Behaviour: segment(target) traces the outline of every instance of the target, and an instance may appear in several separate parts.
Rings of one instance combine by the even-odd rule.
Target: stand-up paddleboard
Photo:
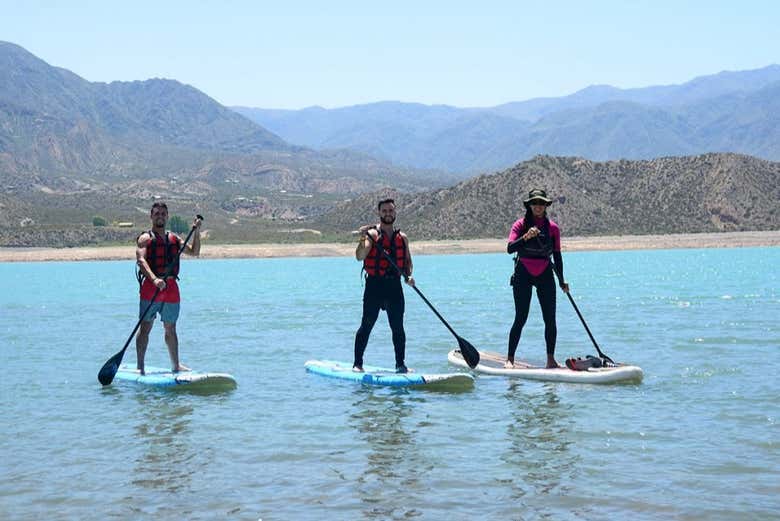
[[[173,372],[169,369],[146,366],[144,376],[134,367],[122,364],[116,374],[115,379],[149,386],[167,388],[174,387],[184,389],[202,390],[233,389],[238,385],[235,379],[231,374],[191,371]]]
[[[354,372],[351,364],[333,361],[310,360],[305,363],[306,371],[328,377],[371,385],[386,386],[448,386],[469,387],[473,386],[474,379],[472,375],[465,373],[429,374],[412,372],[403,374],[396,373],[393,369],[364,365],[364,372]]]
[[[631,365],[617,365],[613,367],[593,367],[580,371],[571,370],[565,367],[554,369],[548,369],[517,361],[514,368],[504,368],[506,357],[494,352],[480,352],[480,363],[472,371],[482,374],[504,376],[535,380],[558,382],[603,384],[639,382],[643,379],[643,372],[640,367]],[[469,367],[458,350],[453,350],[448,353],[448,362],[461,367]]]

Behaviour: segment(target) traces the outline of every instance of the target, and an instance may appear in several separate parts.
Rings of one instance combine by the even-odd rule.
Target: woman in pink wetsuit
[[[515,354],[523,328],[528,317],[532,290],[535,286],[545,325],[545,336],[547,359],[546,368],[559,368],[554,356],[557,335],[556,316],[556,293],[553,269],[557,272],[560,288],[565,292],[569,291],[568,284],[564,280],[560,241],[560,231],[558,225],[547,217],[546,209],[552,202],[544,190],[535,189],[530,191],[527,199],[523,201],[526,211],[525,216],[514,223],[509,234],[507,250],[509,254],[516,253],[514,274],[511,279],[515,308],[515,318],[509,334],[506,368],[514,367]]]

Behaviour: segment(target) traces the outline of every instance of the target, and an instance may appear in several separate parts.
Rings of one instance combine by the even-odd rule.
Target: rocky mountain
[[[104,168],[114,163],[145,159],[155,154],[168,155],[170,147],[226,152],[292,151],[297,150],[277,136],[215,102],[211,98],[191,87],[172,80],[158,79],[134,82],[91,83],[64,69],[53,67],[14,44],[0,41],[0,152],[22,158],[43,173],[70,172],[92,168]],[[138,154],[136,150],[141,147],[146,148],[147,156]]]
[[[592,160],[635,159],[714,152],[737,152],[774,160],[780,159],[779,129],[777,105],[780,101],[780,66],[773,65],[759,70],[721,73],[697,78],[681,85],[660,86],[637,89],[620,89],[608,86],[592,86],[565,97],[536,99],[488,108],[474,109],[386,102],[330,110],[313,108],[296,111],[271,111],[238,107],[233,108],[291,142],[317,148],[338,147],[361,151],[402,165],[460,172],[462,178],[482,172],[504,168],[538,154],[581,156]]]
[[[386,195],[394,196],[398,206],[398,225],[416,239],[502,238],[507,236],[512,223],[524,213],[522,202],[531,188],[544,187],[555,201],[548,212],[567,235],[672,234],[676,233],[751,230],[771,230],[780,228],[780,164],[737,154],[707,154],[687,157],[668,157],[645,161],[618,161],[598,162],[572,157],[539,156],[496,174],[479,176],[448,188],[412,194],[389,190],[364,195],[338,206],[316,221],[323,229],[347,231],[365,223],[376,221],[374,206],[379,198]]]

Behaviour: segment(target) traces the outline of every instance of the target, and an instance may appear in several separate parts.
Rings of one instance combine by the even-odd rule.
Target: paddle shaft
[[[415,291],[422,299],[440,320],[456,338],[458,336],[457,334],[449,324],[434,307],[429,301],[416,286],[411,286]]]
[[[450,325],[431,303],[415,285],[412,288],[428,306],[438,318],[450,331],[455,338],[457,338],[459,343],[465,342],[455,331]],[[373,237],[369,234],[367,234],[368,239],[381,251],[387,261],[398,273],[404,277],[404,280],[409,280],[409,275],[401,271],[401,270],[392,258],[387,253],[385,249],[376,244]],[[480,354],[476,353],[477,361]]]
[[[430,302],[416,286],[415,284],[411,286],[441,321],[456,338],[460,338],[457,334],[445,319],[441,315]],[[402,272],[395,262],[386,251],[382,247],[378,246],[370,234],[366,234],[369,239],[377,248],[382,254],[391,266],[402,276],[403,276],[405,281],[409,281],[409,277],[406,273]]]
[[[144,310],[121,350],[116,355],[112,356],[106,364],[113,361],[116,366],[120,364],[124,354],[131,341],[137,332],[159,294],[161,290],[158,286],[149,303]],[[197,227],[193,226],[183,243],[175,258],[167,267],[164,279],[171,275],[175,266],[179,261],[180,257],[196,228]],[[195,216],[202,221],[204,218],[200,215]],[[113,374],[110,379],[113,380]]]
[[[601,350],[597,342],[591,332],[588,326],[569,291],[565,292],[576,313],[584,327],[597,352],[601,358],[608,360],[613,363],[612,359],[604,354]],[[557,267],[553,263],[552,267],[554,272],[558,277],[560,282],[560,275],[558,272]]]

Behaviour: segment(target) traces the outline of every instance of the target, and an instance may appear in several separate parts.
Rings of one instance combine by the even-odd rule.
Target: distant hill
[[[780,65],[775,64],[759,69],[743,71],[724,71],[713,75],[701,76],[680,85],[652,86],[640,88],[622,89],[606,85],[596,85],[587,87],[570,95],[561,97],[541,98],[503,104],[489,109],[499,114],[523,120],[536,121],[547,115],[565,110],[592,108],[607,102],[622,101],[653,106],[669,107],[699,102],[732,93],[757,91],[780,80]]]
[[[239,113],[285,137],[288,141],[317,149],[341,148],[351,149],[398,164],[456,172],[464,170],[464,165],[491,165],[490,156],[496,145],[510,137],[525,132],[531,124],[509,117],[482,111],[471,111],[443,105],[428,106],[420,104],[393,102],[382,102],[330,110],[316,106],[299,111],[258,109],[245,107],[232,107]]]
[[[772,65],[758,70],[721,73],[697,78],[681,85],[659,86],[634,89],[620,89],[609,86],[592,86],[565,97],[536,99],[485,108],[462,108],[386,102],[327,110],[318,107],[294,111],[269,110],[233,107],[240,113],[277,133],[290,142],[319,149],[332,147],[349,148],[411,167],[438,169],[461,174],[461,179],[477,173],[504,168],[538,154],[575,155],[594,160],[627,159],[651,159],[655,157],[713,152],[738,152],[772,160],[780,160],[780,143],[777,105],[780,101],[780,66]]]
[[[646,161],[620,161],[594,162],[580,158],[539,156],[497,174],[480,176],[444,189],[412,194],[389,190],[361,196],[338,206],[317,220],[324,230],[347,232],[362,224],[376,221],[374,206],[379,197],[390,194],[396,198],[399,210],[398,225],[416,239],[502,238],[507,236],[511,224],[524,213],[522,202],[531,188],[544,187],[554,200],[549,213],[567,235],[673,234],[677,233],[780,229],[780,164],[737,154],[707,154],[688,157],[669,157]]]

